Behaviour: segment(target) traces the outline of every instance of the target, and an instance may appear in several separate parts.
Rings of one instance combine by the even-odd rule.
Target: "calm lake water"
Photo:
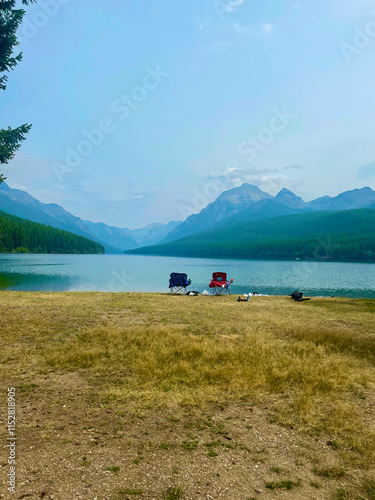
[[[227,260],[219,259],[198,259],[121,255],[14,255],[2,254],[0,258],[0,290],[37,291],[59,291],[150,292],[168,292],[168,280],[171,272],[185,272],[192,281],[192,285],[189,289],[201,292],[208,287],[213,272],[218,271],[227,272],[229,277],[235,280],[230,292],[236,294],[254,292],[275,295],[286,295],[297,289],[314,296],[327,295],[368,298],[375,298],[375,264],[321,263],[304,262]]]

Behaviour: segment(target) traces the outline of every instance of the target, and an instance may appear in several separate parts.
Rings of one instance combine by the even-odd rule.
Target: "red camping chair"
[[[234,280],[232,278],[229,282],[227,279],[227,273],[217,272],[213,273],[213,277],[210,284],[209,283],[209,287],[213,289],[213,294],[215,295],[219,295],[230,294],[229,290],[229,286],[233,283]]]

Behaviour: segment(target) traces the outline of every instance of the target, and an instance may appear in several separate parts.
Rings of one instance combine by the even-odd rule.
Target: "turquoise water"
[[[375,264],[327,263],[271,261],[257,261],[210,259],[199,259],[122,255],[15,255],[1,254],[0,259],[0,290],[37,291],[59,291],[152,292],[168,292],[168,280],[171,272],[185,272],[192,281],[191,289],[201,292],[208,287],[213,271],[222,271],[235,280],[230,292],[237,294],[252,292],[276,295],[290,294],[293,290],[297,289],[314,296],[327,295],[368,298],[375,298]]]

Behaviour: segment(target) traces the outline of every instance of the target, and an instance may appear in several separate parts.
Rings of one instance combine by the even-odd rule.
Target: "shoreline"
[[[157,292],[121,291],[86,290],[19,290],[1,289],[0,287],[0,294],[9,293],[18,294],[16,293],[27,294],[51,294],[55,295],[62,294],[71,294],[80,295],[95,294],[112,295],[116,296],[125,295],[156,296],[187,297],[192,298],[194,297],[182,294],[172,294],[169,292]],[[373,297],[351,297],[336,295],[337,296],[313,295],[304,293],[304,297],[312,300],[316,300],[365,301],[375,301],[375,291]],[[295,301],[287,294],[261,294],[261,295],[250,296],[250,302],[263,298],[264,299],[290,299],[291,303]],[[214,295],[206,296],[199,292],[199,296],[194,296],[196,301],[198,297],[202,297],[206,299],[213,298],[219,300],[230,299],[234,299],[237,301],[238,297],[243,297],[248,294],[238,293],[231,293],[231,295],[216,296]]]
[[[263,258],[227,256],[213,256],[197,255],[157,254],[137,253],[132,250],[122,252],[114,253],[96,252],[98,253],[46,253],[42,252],[38,253],[28,252],[0,252],[0,256],[3,255],[39,255],[54,256],[58,255],[65,256],[77,255],[88,256],[92,255],[111,256],[129,256],[146,257],[167,258],[198,259],[211,260],[213,259],[229,261],[230,260],[248,262],[287,262],[294,263],[299,262],[303,264],[312,264],[316,263],[320,264],[324,263],[345,264],[354,264],[375,265],[375,260],[350,260],[330,258],[316,259],[288,258],[290,257],[280,258]]]
[[[243,257],[215,255],[213,256],[176,254],[158,254],[138,253],[131,250],[123,252],[123,255],[130,255],[146,257],[180,258],[199,259],[215,259],[260,262],[290,262],[313,263],[332,263],[355,264],[366,264],[375,265],[375,259],[370,261],[364,260],[349,260],[333,258],[317,259],[307,259],[297,258],[291,259],[287,257],[273,258],[274,259],[265,258]]]

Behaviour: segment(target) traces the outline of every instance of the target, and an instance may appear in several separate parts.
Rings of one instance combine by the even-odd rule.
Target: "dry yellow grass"
[[[30,293],[2,292],[0,310],[1,361],[0,372],[2,379],[32,383],[36,377],[52,372],[87,372],[92,387],[102,404],[125,405],[135,411],[150,408],[195,406],[201,409],[212,403],[229,404],[251,399],[256,401],[275,396],[275,413],[278,422],[312,433],[324,432],[335,437],[345,449],[351,449],[351,459],[363,465],[372,463],[375,459],[375,433],[373,413],[375,370],[374,300],[316,299],[310,302],[296,303],[287,298],[255,298],[249,303],[237,303],[235,297],[192,297],[149,294],[54,293]]]

